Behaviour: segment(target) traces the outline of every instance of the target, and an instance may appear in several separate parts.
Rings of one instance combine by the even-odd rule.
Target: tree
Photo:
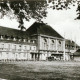
[[[21,31],[24,27],[24,22],[23,21],[25,18],[28,22],[30,19],[31,18],[33,18],[40,22],[42,21],[40,20],[44,17],[46,17],[47,13],[47,8],[53,8],[53,10],[56,9],[57,10],[70,9],[70,5],[76,6],[75,5],[76,2],[78,5],[77,11],[78,15],[79,16],[75,19],[80,19],[80,1],[76,0],[4,0],[0,2],[0,11],[2,15],[2,17],[5,15],[7,15],[11,17],[10,14],[10,12],[14,12],[13,13],[16,17],[19,23],[19,26],[17,27],[21,28]],[[49,7],[48,6],[51,2],[53,5]]]
[[[77,5],[78,6],[76,12],[77,10],[78,17],[75,19],[80,19],[80,0],[49,0],[48,3],[52,2],[53,6],[51,6],[53,9],[54,11],[54,9],[59,10],[67,9],[65,10],[70,9],[72,8],[70,8],[71,4],[73,6],[75,6],[76,3]]]
[[[77,19],[80,19],[80,2],[78,5],[77,11],[78,13],[77,12],[78,16]]]
[[[25,1],[21,0],[19,0],[13,1],[15,0],[10,0],[6,1],[4,0],[0,2],[0,11],[2,15],[1,14],[2,18],[4,15],[9,15],[7,16],[11,17],[10,14],[12,11],[13,13],[16,17],[19,23],[19,26],[17,27],[21,28],[21,31],[24,27],[23,23],[24,25],[23,19],[26,19],[28,21],[31,19],[29,18],[33,18],[40,22],[43,17],[46,17],[46,13],[48,13],[46,11],[47,7],[45,6],[47,6],[45,1],[31,1],[23,0]]]

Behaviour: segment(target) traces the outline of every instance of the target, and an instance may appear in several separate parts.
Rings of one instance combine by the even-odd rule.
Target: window
[[[31,46],[30,49],[31,51]]]
[[[26,51],[26,46],[24,46],[24,47]]]
[[[19,49],[21,49],[21,47],[23,46],[19,45]]]
[[[4,48],[4,44],[2,44],[2,48]]]
[[[34,47],[34,50],[36,50],[36,47]]]
[[[46,43],[44,43],[44,49],[46,47]]]
[[[10,44],[8,44],[8,49],[10,49]]]
[[[14,49],[16,49],[16,45],[14,45]]]

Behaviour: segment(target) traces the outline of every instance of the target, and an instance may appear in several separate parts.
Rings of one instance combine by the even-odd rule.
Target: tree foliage
[[[22,29],[24,28],[24,24],[23,20],[26,19],[28,21],[31,19],[29,18],[33,18],[37,20],[37,21],[41,21],[41,20],[44,16],[45,18],[47,13],[46,9],[47,9],[50,2],[52,2],[53,5],[48,8],[53,8],[53,10],[56,9],[57,10],[70,9],[69,5],[70,6],[71,5],[75,6],[76,1],[78,5],[77,11],[78,15],[77,19],[80,19],[80,3],[79,5],[80,2],[77,0],[2,0],[4,1],[0,1],[0,11],[2,15],[0,16],[4,17],[2,16],[7,15],[11,17],[10,13],[12,12],[14,15],[15,18],[15,15],[19,23],[19,26],[18,27]]]
[[[77,12],[78,16],[77,19],[80,19],[80,5],[79,3],[77,10],[78,14]]]
[[[76,3],[77,5],[78,6],[76,12],[77,10],[78,17],[75,19],[80,19],[80,0],[50,0],[48,1],[52,2],[53,6],[52,5],[53,10],[56,9],[56,10],[60,10],[67,9],[65,10],[70,9],[72,8],[69,6],[72,6],[70,5],[75,6]]]
[[[28,21],[31,19],[29,18],[33,18],[37,20],[38,21],[42,21],[40,20],[44,17],[46,17],[46,12],[47,14],[46,9],[47,7],[45,6],[47,6],[45,1],[22,1],[24,0],[18,1],[20,0],[16,1],[11,1],[7,0],[9,1],[4,1],[0,2],[0,11],[2,15],[2,16],[6,15],[10,16],[10,12],[13,12],[14,15],[16,15],[16,17],[19,23],[19,26],[18,27],[22,29],[24,28],[23,24],[24,24],[23,20],[26,19]]]

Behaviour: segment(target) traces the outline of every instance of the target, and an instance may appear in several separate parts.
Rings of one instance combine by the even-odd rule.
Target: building
[[[26,31],[22,31],[14,29],[4,27],[0,27],[0,60],[3,61],[15,61],[15,60],[19,61],[34,60],[47,60],[51,59],[56,60],[70,60],[70,54],[74,52],[75,50],[76,52],[75,44],[74,42],[70,42],[70,40],[65,40],[61,35],[48,25],[47,24],[35,22],[35,23],[30,26]]]
[[[76,61],[80,61],[80,49],[79,49],[71,55],[72,60]]]
[[[72,60],[72,56],[70,56],[80,48],[79,45],[77,45],[74,41],[66,39],[65,42],[65,55],[66,53],[65,59],[68,60]]]
[[[34,40],[30,40],[26,33],[26,31],[22,31],[14,29],[3,27],[0,26],[0,60],[3,61],[13,61],[18,60],[16,61],[21,60],[31,60],[31,56],[30,53],[33,52],[37,52],[36,49],[36,41]]]
[[[65,49],[64,45],[65,47],[64,38],[52,28],[48,25],[43,23],[39,23],[35,22],[34,24],[30,26],[27,30],[28,35],[32,38],[30,39],[35,39],[37,42],[37,49],[38,53],[32,53],[32,59],[34,55],[35,56],[38,55],[38,60],[47,60],[47,58],[51,56],[54,57],[54,60],[63,60],[64,54],[64,47]]]

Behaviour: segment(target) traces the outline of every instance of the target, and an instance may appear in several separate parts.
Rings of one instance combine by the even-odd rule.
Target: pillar
[[[58,54],[58,45],[57,47],[58,43],[57,38],[56,41],[56,50]]]

